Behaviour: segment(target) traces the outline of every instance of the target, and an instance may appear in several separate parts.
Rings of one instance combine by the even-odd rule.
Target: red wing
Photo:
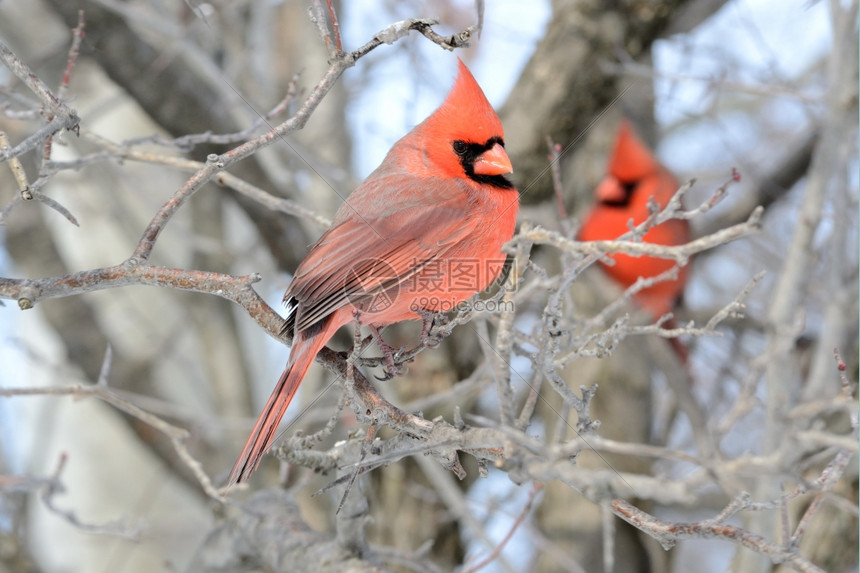
[[[466,191],[461,186],[440,180],[418,180],[410,178],[414,182],[406,185],[399,181],[397,197],[387,197],[387,192],[373,198],[366,187],[349,198],[350,206],[338,216],[333,227],[322,236],[299,267],[284,299],[294,298],[297,305],[295,320],[298,331],[304,330],[335,311],[360,298],[369,297],[407,280],[429,262],[439,257],[469,233],[465,224],[469,214]],[[374,216],[368,216],[378,206],[384,213]]]

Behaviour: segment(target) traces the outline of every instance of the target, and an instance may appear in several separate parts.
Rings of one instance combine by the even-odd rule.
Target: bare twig
[[[108,387],[107,382],[112,356],[112,350],[108,346],[97,384],[91,385],[78,384],[66,386],[58,386],[42,388],[0,388],[0,397],[44,395],[65,395],[77,397],[95,397],[107,403],[144,423],[163,434],[169,439],[176,453],[192,472],[205,492],[213,498],[220,501],[225,500],[214,486],[202,468],[201,464],[191,455],[184,443],[189,435],[187,431],[169,424],[160,418],[142,409],[119,396]]]
[[[621,253],[631,256],[646,256],[673,260],[682,265],[686,264],[692,255],[708,250],[760,231],[759,223],[762,213],[762,209],[756,209],[745,222],[694,240],[684,245],[670,246],[622,240],[578,242],[569,239],[557,233],[536,226],[529,232],[518,236],[519,240],[526,239],[537,244],[549,244],[567,252],[585,254],[597,257],[612,253]]]
[[[58,92],[57,98],[60,102],[64,100],[80,49],[80,45],[84,34],[84,14],[83,10],[79,10],[78,15],[78,25],[73,31],[73,38],[68,52],[67,63]],[[52,152],[53,142],[53,133],[44,139],[41,164],[44,168],[45,163],[50,160]],[[45,119],[49,122],[54,119],[54,113],[52,109],[47,109],[44,114]]]
[[[329,17],[331,21],[332,29],[332,33],[336,50],[336,55],[342,54],[343,50],[339,24],[333,4],[332,0],[326,0],[326,3]]]
[[[477,571],[490,564],[499,556],[516,531],[521,525],[531,510],[539,492],[543,490],[543,485],[539,483],[535,483],[532,487],[527,500],[522,510],[516,518],[506,534],[502,539],[485,558],[469,567],[466,571],[470,573]]]
[[[205,165],[200,169],[160,208],[147,227],[132,256],[136,259],[148,259],[161,232],[179,208],[218,173],[223,171],[235,163],[282,139],[285,135],[302,129],[319,104],[346,69],[353,66],[355,62],[383,43],[394,43],[414,28],[432,41],[447,49],[453,49],[467,44],[470,33],[468,29],[460,34],[447,38],[441,37],[431,29],[436,20],[413,19],[396,23],[378,34],[369,42],[357,50],[343,54],[332,61],[329,68],[323,77],[292,116],[271,130],[221,155],[210,155]]]
[[[105,149],[108,153],[99,153],[70,162],[51,162],[51,174],[61,169],[78,168],[92,161],[123,159],[173,167],[186,171],[196,171],[205,167],[204,163],[173,156],[133,150],[128,148],[128,144],[117,144],[94,134],[84,134],[86,138]],[[309,220],[324,228],[331,224],[329,220],[291,200],[278,197],[227,172],[220,172],[214,178],[214,182],[232,189],[270,209],[293,215],[304,220]],[[193,140],[194,144],[206,141],[204,133],[200,138]],[[228,137],[238,136],[243,134],[232,134]],[[180,138],[173,142],[184,141]],[[37,181],[34,186],[40,185]]]
[[[62,509],[56,506],[54,498],[66,491],[61,479],[67,460],[66,454],[61,454],[55,471],[51,478],[44,481],[40,498],[47,509],[59,516],[78,529],[92,534],[113,536],[133,540],[138,540],[140,536],[140,526],[126,523],[119,520],[100,524],[93,524],[80,519],[74,511]]]
[[[553,141],[549,135],[546,138],[549,151],[548,157],[556,202],[556,206],[563,230],[567,236],[572,237],[572,234],[566,208],[564,203],[563,190],[559,160],[562,149],[561,145]]]
[[[21,163],[20,159],[16,157],[12,157],[9,161],[9,167],[17,183],[21,199],[26,200],[32,199],[32,195],[26,173]],[[5,132],[0,131],[0,153],[5,153],[9,150],[10,143]]]
[[[73,38],[70,47],[67,60],[67,65],[65,69],[58,93],[58,99],[62,101],[66,96],[72,72],[75,66],[79,53],[82,40],[84,36],[85,22],[83,10],[78,10],[78,23],[77,27],[73,29]]]
[[[666,549],[671,548],[677,541],[685,539],[718,538],[735,542],[751,550],[770,558],[773,563],[782,563],[801,573],[824,573],[824,571],[799,555],[796,551],[791,551],[765,539],[760,536],[735,526],[705,522],[692,523],[670,522],[661,520],[642,511],[623,500],[616,499],[611,502],[612,511],[619,517],[657,540]]]
[[[206,493],[215,499],[223,501],[223,498],[211,482],[198,461],[194,459],[184,444],[184,440],[190,435],[186,430],[171,425],[154,415],[149,413],[120,397],[107,387],[101,384],[93,385],[74,384],[76,385],[41,388],[0,388],[0,397],[58,395],[65,395],[77,397],[96,397],[146,424],[168,437],[175,451],[191,470]]]
[[[4,42],[0,41],[0,61],[28,87],[42,102],[46,110],[54,117],[45,126],[16,146],[0,153],[0,161],[4,161],[22,154],[34,148],[47,137],[56,133],[63,129],[77,133],[80,120],[76,111],[65,105],[28,66],[15,55]]]

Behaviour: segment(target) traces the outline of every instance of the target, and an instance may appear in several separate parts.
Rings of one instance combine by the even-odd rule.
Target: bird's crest
[[[608,167],[608,172],[622,182],[635,181],[658,169],[659,163],[651,152],[636,135],[628,120],[622,120],[619,126],[614,146]]]

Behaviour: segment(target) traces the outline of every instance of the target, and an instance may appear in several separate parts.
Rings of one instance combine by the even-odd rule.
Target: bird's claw
[[[428,348],[434,348],[439,346],[444,338],[444,335],[440,333],[431,333],[437,324],[441,326],[447,323],[447,316],[443,314],[430,311],[419,311],[418,313],[423,319],[421,338],[422,344]]]
[[[403,349],[395,349],[385,344],[386,347],[382,349],[386,364],[383,376],[375,376],[376,379],[380,381],[386,381],[398,376],[404,375],[405,369],[402,363],[398,363],[397,360],[402,353]]]
[[[386,365],[382,376],[375,376],[376,380],[386,381],[403,374],[405,370],[402,364],[397,361],[403,353],[404,348],[395,348],[386,343],[379,335],[376,341],[383,355]]]
[[[439,346],[444,338],[442,335],[437,334],[435,335],[426,335],[422,337],[422,342],[424,346],[431,349]]]
[[[374,377],[376,380],[384,382],[390,380],[399,374],[396,374],[392,372],[387,369],[385,369],[384,374],[380,376],[374,375]]]

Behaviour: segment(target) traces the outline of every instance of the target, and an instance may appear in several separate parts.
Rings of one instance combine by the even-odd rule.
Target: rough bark
[[[620,51],[638,60],[649,52],[651,43],[661,35],[680,8],[689,2],[685,0],[652,0],[637,2],[603,2],[596,0],[554,0],[553,15],[544,36],[500,112],[500,116],[506,129],[507,147],[516,170],[514,179],[525,203],[536,203],[545,200],[551,194],[551,183],[547,165],[546,136],[564,144],[577,141],[588,132],[592,122],[606,110],[619,94],[619,76],[606,72],[606,64],[617,61]]]

